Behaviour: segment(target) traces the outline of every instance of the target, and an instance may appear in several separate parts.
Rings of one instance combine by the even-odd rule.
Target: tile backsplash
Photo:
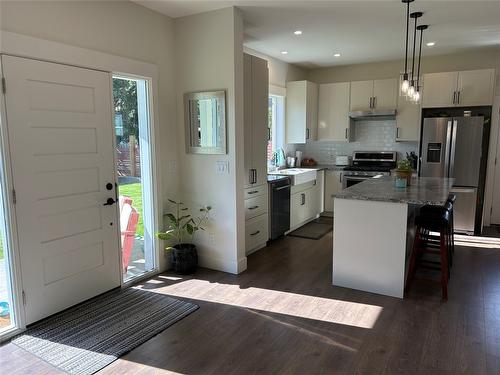
[[[413,151],[418,154],[418,142],[395,142],[396,123],[395,120],[367,120],[365,121],[357,121],[353,126],[355,133],[355,141],[351,142],[315,141],[309,141],[305,144],[297,144],[292,147],[287,147],[287,151],[291,153],[295,150],[299,150],[303,152],[303,157],[309,157],[313,158],[320,164],[333,164],[337,155],[352,155],[354,151],[398,151],[398,161],[407,156],[406,153]]]

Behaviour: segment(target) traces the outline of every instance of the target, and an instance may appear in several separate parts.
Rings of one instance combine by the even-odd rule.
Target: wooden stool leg
[[[446,238],[447,230],[442,228],[440,235],[440,244],[441,266],[441,274],[442,296],[443,300],[447,301],[448,297],[448,293],[447,289],[448,283],[448,248],[446,242]]]
[[[421,228],[417,226],[412,251],[410,258],[410,262],[407,282],[406,291],[409,288],[411,280],[414,278],[416,270],[416,260],[420,245],[421,239]]]

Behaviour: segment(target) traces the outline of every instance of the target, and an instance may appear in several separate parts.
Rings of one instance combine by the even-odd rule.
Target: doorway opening
[[[116,144],[115,155],[119,200],[119,209],[123,274],[124,283],[142,276],[158,268],[155,253],[154,222],[153,179],[151,136],[149,83],[147,80],[123,76],[113,76],[113,87],[115,134]]]

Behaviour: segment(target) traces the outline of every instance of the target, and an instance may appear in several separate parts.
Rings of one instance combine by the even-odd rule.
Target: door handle
[[[456,104],[456,96],[457,92],[455,91],[454,90],[453,97],[453,104]]]
[[[399,127],[396,127],[396,139],[400,138],[399,137]]]
[[[248,208],[249,210],[253,210],[259,208],[259,206],[257,205],[255,206],[253,206]]]
[[[345,131],[345,139],[348,139],[348,128],[346,128]]]
[[[257,183],[257,170],[256,169],[252,170],[254,171],[254,179],[253,183]]]
[[[460,104],[460,97],[461,91],[458,91],[457,94],[457,103],[455,104]]]
[[[254,190],[249,192],[246,194],[252,195],[258,193],[258,190]]]
[[[341,184],[342,180],[342,173],[340,173],[339,176],[339,181]]]
[[[372,106],[372,97],[370,97],[369,100],[369,107],[371,110]]]
[[[275,189],[273,190],[278,191],[290,188],[292,186],[290,185],[286,185]]]
[[[103,204],[103,206],[110,206],[116,203],[116,201],[112,198],[108,198],[106,202],[106,203]]]
[[[372,108],[376,108],[376,97],[373,97],[372,104]]]
[[[303,192],[301,195],[301,205],[305,205],[305,195]]]
[[[309,139],[309,128],[306,128],[306,139]]]
[[[252,236],[254,236],[260,233],[260,232],[258,229],[256,232],[249,234]]]

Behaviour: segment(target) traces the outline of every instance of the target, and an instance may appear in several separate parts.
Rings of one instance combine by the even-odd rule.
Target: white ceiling
[[[236,5],[242,10],[245,22],[245,46],[285,61],[306,67],[328,66],[380,61],[402,58],[404,50],[405,7],[400,0],[342,1],[306,1],[292,0],[278,1],[268,0],[205,1],[177,0],[132,0],[147,7],[175,18]],[[476,47],[491,46],[500,46],[500,1],[457,0],[437,1],[423,1],[417,0],[411,4],[412,9],[425,12],[420,22],[431,26],[424,33],[424,41],[436,41],[436,47],[425,47],[424,55],[439,55]],[[303,31],[302,36],[294,36],[293,31],[299,29]],[[337,52],[342,54],[337,58],[332,55]],[[288,51],[287,56],[280,53],[284,50]]]

